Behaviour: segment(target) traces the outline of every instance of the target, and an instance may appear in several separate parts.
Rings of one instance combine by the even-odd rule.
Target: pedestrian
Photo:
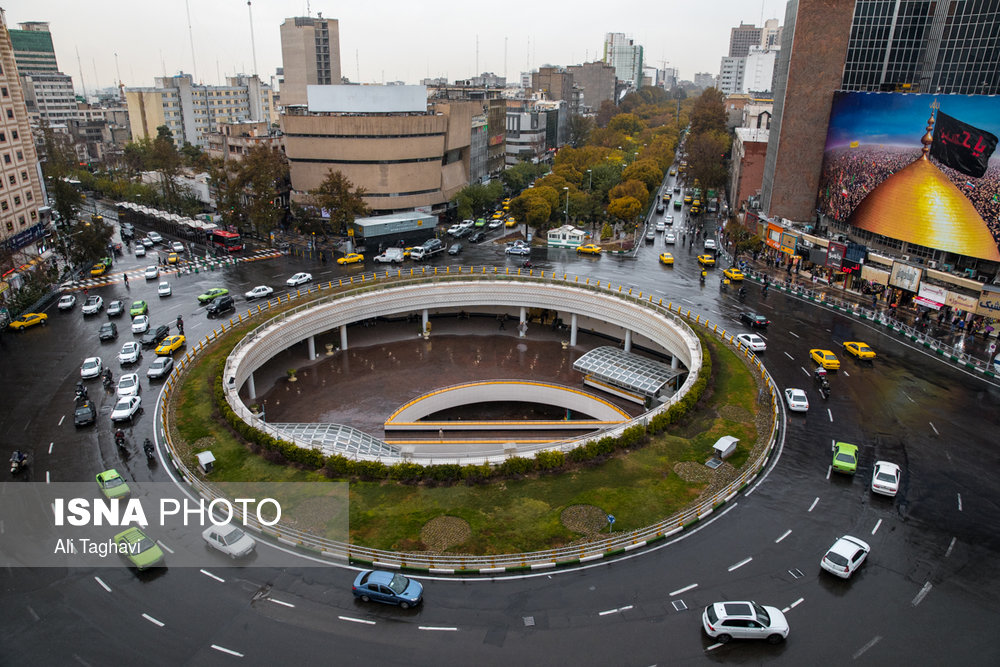
[[[126,287],[128,287],[129,282],[128,279],[127,273],[123,273],[123,280]]]
[[[497,319],[499,323],[499,330],[505,330],[505,328],[504,321],[506,316],[503,314],[498,314]]]

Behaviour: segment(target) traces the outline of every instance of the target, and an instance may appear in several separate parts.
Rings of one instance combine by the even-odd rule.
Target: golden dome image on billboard
[[[840,93],[835,94],[823,164],[817,208],[829,217],[873,233],[925,247],[1000,262],[1000,164],[991,159],[997,140],[1000,102],[990,97],[885,93]]]

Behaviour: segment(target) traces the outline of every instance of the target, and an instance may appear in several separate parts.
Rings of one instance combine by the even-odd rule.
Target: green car
[[[96,480],[103,495],[109,499],[122,498],[129,494],[130,490],[124,479],[115,469],[110,469],[96,475]]]
[[[208,303],[217,297],[229,294],[229,290],[225,288],[212,288],[197,297],[199,303],[202,304]]]
[[[114,539],[121,555],[125,555],[138,570],[144,570],[159,564],[164,558],[164,553],[157,544],[137,527],[132,527],[116,535]]]
[[[832,470],[848,474],[853,474],[856,472],[858,457],[858,446],[843,442],[835,442],[833,449],[833,453]]]
[[[129,313],[131,317],[148,314],[148,305],[146,301],[142,300],[137,300],[132,303]]]

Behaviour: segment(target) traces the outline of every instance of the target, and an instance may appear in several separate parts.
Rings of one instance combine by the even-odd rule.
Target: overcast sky
[[[719,73],[720,58],[728,54],[730,29],[742,21],[759,25],[770,17],[784,21],[785,0],[576,0],[572,2],[509,0],[496,2],[387,0],[345,3],[255,0],[249,10],[244,0],[0,0],[8,28],[16,29],[21,21],[49,22],[60,70],[72,76],[77,90],[81,90],[81,74],[88,91],[113,85],[120,79],[127,86],[153,86],[153,77],[185,71],[210,86],[235,73],[257,73],[268,83],[281,63],[279,27],[286,17],[322,14],[339,20],[342,74],[351,80],[364,82],[403,81],[414,85],[422,78],[444,76],[450,81],[489,71],[516,80],[520,72],[546,64],[567,65],[600,59],[606,32],[623,32],[643,46],[647,65],[677,67],[682,79],[692,79],[695,72]],[[256,48],[256,66],[251,41],[250,10],[253,18],[252,33]]]

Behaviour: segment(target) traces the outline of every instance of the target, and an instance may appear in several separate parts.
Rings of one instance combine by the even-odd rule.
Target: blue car
[[[360,572],[354,582],[352,589],[354,596],[364,602],[373,601],[389,604],[397,604],[404,610],[417,605],[422,601],[423,588],[420,583],[397,573],[382,571],[369,570]]]

